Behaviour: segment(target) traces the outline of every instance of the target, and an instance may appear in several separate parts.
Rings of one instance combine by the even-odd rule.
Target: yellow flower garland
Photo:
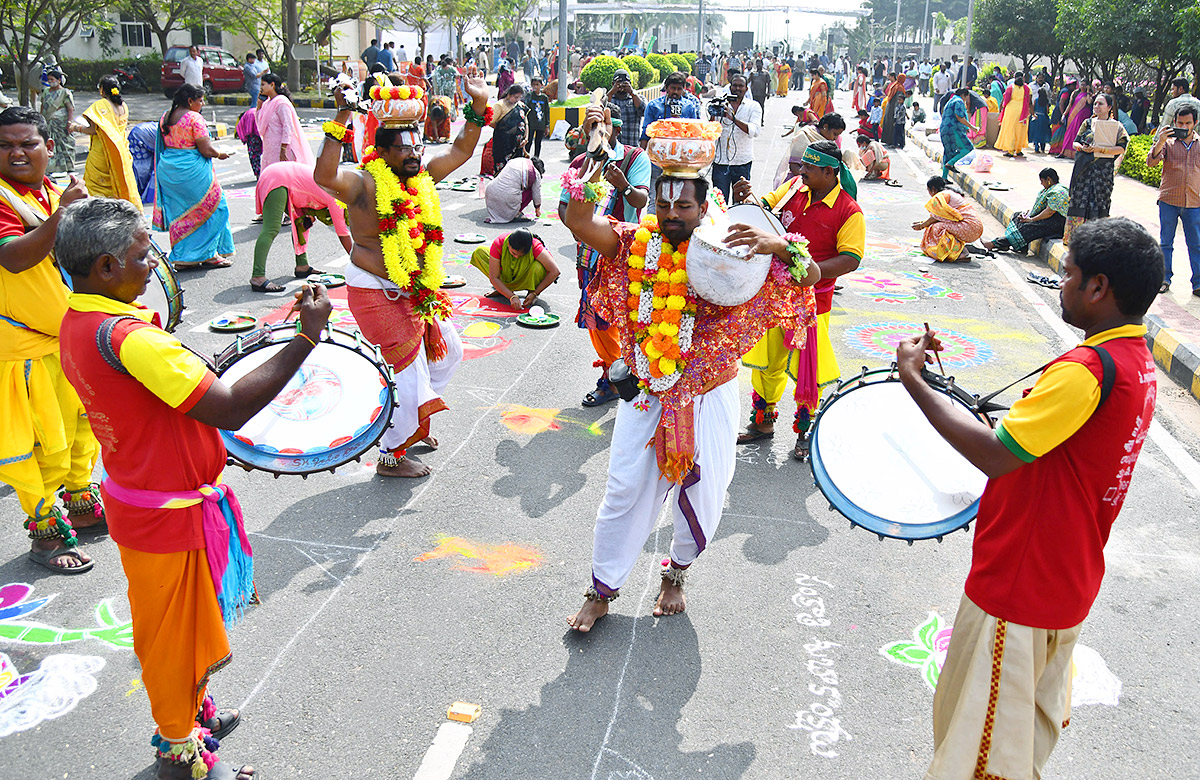
[[[648,374],[644,381],[652,391],[659,392],[670,387],[683,371],[690,353],[691,332],[694,327],[695,301],[687,280],[686,257],[687,241],[679,247],[672,247],[659,233],[656,216],[648,215],[642,219],[636,232],[627,262],[629,279],[627,306],[630,320],[635,325],[635,337],[640,355],[645,357]],[[647,270],[647,252],[657,235],[661,247],[654,269]]]
[[[427,171],[422,171],[404,184],[384,160],[376,158],[368,161],[363,167],[375,180],[377,213],[380,219],[380,240],[384,262],[390,280],[402,290],[417,296],[415,306],[428,320],[433,318],[436,295],[444,281],[442,218],[434,181]]]

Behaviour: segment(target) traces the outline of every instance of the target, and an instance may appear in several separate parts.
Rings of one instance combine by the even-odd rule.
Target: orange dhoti
[[[128,582],[134,649],[142,668],[142,677],[159,733],[167,740],[178,742],[188,737],[196,726],[196,717],[205,695],[208,678],[231,660],[230,648],[205,549],[168,553],[150,553],[119,546],[123,566]]]

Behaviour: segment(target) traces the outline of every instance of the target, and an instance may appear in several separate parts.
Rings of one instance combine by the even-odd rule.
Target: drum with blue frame
[[[976,516],[987,477],[948,444],[932,426],[900,382],[894,363],[890,369],[867,370],[842,382],[823,400],[809,435],[810,459],[814,480],[832,507],[856,525],[880,536],[909,541],[940,538],[958,529],[967,529]],[[977,399],[947,378],[924,372],[924,378],[957,412],[992,425],[992,419],[975,409]]]
[[[284,475],[302,475],[335,468],[357,458],[378,443],[390,423],[396,400],[393,373],[378,347],[363,339],[359,332],[327,327],[314,349],[278,396],[237,431],[220,431],[229,455],[244,467]],[[282,350],[298,334],[299,323],[284,322],[244,335],[215,357],[216,373],[227,384],[235,383]]]

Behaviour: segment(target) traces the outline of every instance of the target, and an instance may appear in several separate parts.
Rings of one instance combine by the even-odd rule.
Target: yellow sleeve
[[[1049,452],[1070,437],[1087,421],[1098,406],[1101,388],[1094,374],[1082,363],[1061,360],[1046,369],[1027,396],[1017,401],[997,427],[997,436],[1011,452],[1025,462],[1030,463]]]
[[[793,185],[791,177],[774,191],[763,197],[763,201],[768,209],[773,209],[779,201],[784,198]]]
[[[865,237],[866,233],[865,218],[862,212],[858,211],[854,213],[843,223],[838,232],[837,239],[837,247],[839,254],[845,254],[850,255],[861,261],[865,253]]]
[[[128,333],[121,345],[119,356],[121,362],[129,373],[168,405],[186,413],[211,385],[215,377],[201,358],[188,350],[175,338],[161,329],[150,327],[141,327]]]

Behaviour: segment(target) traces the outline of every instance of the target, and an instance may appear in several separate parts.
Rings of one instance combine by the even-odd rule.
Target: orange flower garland
[[[659,231],[656,216],[648,215],[642,219],[634,237],[628,260],[629,296],[627,300],[630,320],[635,326],[635,340],[638,346],[635,356],[637,373],[646,388],[655,393],[665,392],[680,378],[689,358],[696,310],[695,296],[687,282],[686,257],[688,242],[684,242],[678,247],[671,246]]]

